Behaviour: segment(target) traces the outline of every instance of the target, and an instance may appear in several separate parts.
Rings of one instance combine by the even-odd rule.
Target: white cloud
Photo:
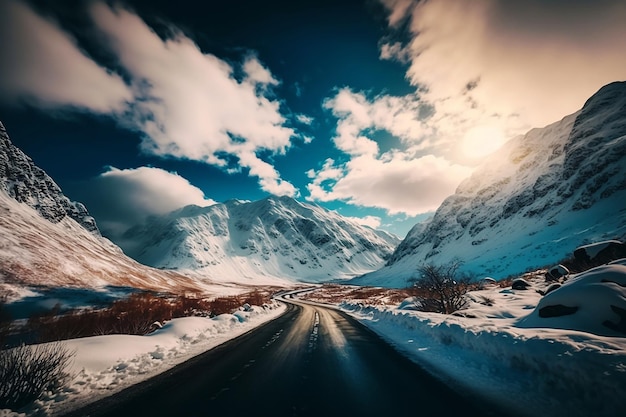
[[[176,173],[169,172],[162,169],[144,166],[134,169],[118,169],[110,166],[106,171],[88,182],[86,187],[82,187],[80,198],[86,203],[104,231],[116,236],[120,235],[130,227],[143,222],[149,215],[161,215],[191,204],[203,207],[215,204],[215,201],[205,197],[203,192]]]
[[[370,227],[374,229],[377,229],[381,224],[381,218],[376,216],[366,215],[368,216],[360,217],[345,217],[348,219],[362,225]]]
[[[326,100],[324,106],[332,111],[338,120],[334,142],[336,147],[349,156],[348,162],[338,163],[328,158],[320,170],[308,170],[307,175],[312,181],[306,186],[309,192],[308,201],[327,201],[342,200],[356,205],[383,208],[390,214],[404,213],[411,216],[435,210],[445,198],[454,192],[459,183],[470,174],[471,170],[464,166],[451,162],[441,155],[437,156],[432,152],[445,147],[445,141],[433,141],[434,132],[427,124],[431,117],[430,110],[421,103],[415,94],[402,97],[383,95],[370,99],[364,94],[345,88],[338,91],[335,96]],[[383,153],[377,141],[372,138],[377,131],[386,131],[398,140],[398,144]]]
[[[0,99],[7,102],[23,101],[45,107],[67,106],[84,109],[99,113],[117,113],[124,110],[128,101],[132,100],[132,93],[121,77],[109,71],[96,63],[81,51],[72,37],[61,30],[57,24],[38,15],[22,2],[11,0],[1,0],[0,5],[0,38],[2,42],[0,49]]]
[[[380,45],[380,58],[384,60],[390,60],[394,59],[404,63],[408,62],[410,59],[410,51],[406,48],[399,42],[387,43],[389,42],[385,42]]]
[[[279,81],[275,79],[269,70],[262,66],[258,60],[255,56],[249,56],[245,61],[243,65],[243,69],[247,76],[247,81],[253,84],[258,84],[263,86],[274,85],[278,85]]]
[[[213,55],[203,53],[193,41],[173,28],[174,36],[164,41],[138,16],[120,7],[114,10],[102,3],[95,3],[90,10],[94,20],[123,66],[130,74],[138,95],[133,107],[135,122],[146,134],[143,145],[145,151],[159,155],[197,160],[220,166],[228,167],[225,155],[235,156],[242,167],[248,168],[252,176],[257,176],[262,189],[273,194],[295,196],[298,192],[293,185],[281,179],[277,171],[270,164],[255,156],[258,151],[268,151],[279,154],[285,153],[295,132],[284,125],[285,119],[280,112],[280,102],[268,97],[268,87],[279,83],[255,56],[248,56],[242,66],[245,76],[242,81],[237,81],[233,66]]]
[[[362,133],[374,130],[384,130],[395,136],[407,147],[411,147],[413,151],[424,150],[432,146],[431,139],[434,132],[427,122],[430,116],[429,107],[420,101],[417,95],[396,96],[382,95],[369,100],[364,93],[356,93],[347,88],[341,88],[334,97],[327,99],[324,103],[324,107],[331,110],[339,120],[335,143],[340,150],[352,155],[369,154],[374,155],[378,153],[378,144]]]
[[[296,120],[300,123],[307,125],[311,125],[313,123],[314,119],[313,117],[308,116],[304,114],[297,114],[296,116]]]
[[[386,209],[389,214],[404,213],[411,216],[435,210],[445,198],[454,192],[459,183],[469,175],[471,170],[464,166],[453,164],[443,158],[431,155],[415,158],[401,152],[390,152],[377,157],[370,155],[353,156],[346,164],[336,164],[331,160],[327,160],[323,167],[318,171],[309,172],[309,176],[315,178],[307,187],[309,192],[308,201],[327,201],[342,200],[356,205]]]

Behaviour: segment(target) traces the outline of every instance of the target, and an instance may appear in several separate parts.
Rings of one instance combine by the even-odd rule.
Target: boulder
[[[531,285],[529,282],[521,278],[517,278],[519,279],[515,279],[512,283],[512,289],[517,290],[527,290]]]
[[[606,240],[608,241],[597,242],[592,244],[581,246],[575,249],[574,253],[574,257],[577,262],[584,265],[594,265],[596,266],[608,263],[614,260],[626,257],[626,246],[623,242],[616,240]]]

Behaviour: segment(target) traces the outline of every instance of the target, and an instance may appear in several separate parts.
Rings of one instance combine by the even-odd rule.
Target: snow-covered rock
[[[609,240],[607,241],[597,242],[579,247],[574,250],[574,257],[578,262],[585,263],[589,263],[593,262],[598,263],[606,263],[607,261],[626,256],[626,245],[620,241],[614,240]]]
[[[257,202],[245,202],[233,200],[207,207],[188,206],[164,216],[151,218],[143,225],[130,229],[119,242],[124,251],[139,262],[159,268],[193,271],[200,274],[208,274],[224,281],[253,282],[270,277],[286,278],[293,280],[324,281],[340,278],[349,278],[381,267],[400,241],[396,236],[364,226],[318,206],[302,203],[288,197],[271,197]]]
[[[563,329],[583,331],[599,335],[614,336],[626,336],[626,266],[618,264],[597,267],[577,275],[569,280],[559,288],[549,291],[539,302],[535,310],[528,316],[520,320],[519,327],[535,327]]]
[[[523,272],[529,268],[554,264],[582,244],[626,236],[626,82],[616,82],[602,88],[586,102],[583,109],[544,128],[531,130],[525,135],[512,139],[493,155],[456,189],[456,193],[445,200],[430,220],[415,226],[396,250],[384,268],[353,281],[362,285],[406,286],[406,280],[414,274],[417,267],[425,263],[444,264],[456,259],[464,261],[463,270],[480,275],[489,275],[499,278]]]

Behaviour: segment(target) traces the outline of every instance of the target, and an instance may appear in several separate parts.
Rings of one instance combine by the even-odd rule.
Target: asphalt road
[[[286,313],[277,319],[149,380],[69,414],[73,416],[251,416],[404,416],[502,416],[499,412],[455,392],[397,353],[376,335],[347,315],[325,307],[292,301]]]

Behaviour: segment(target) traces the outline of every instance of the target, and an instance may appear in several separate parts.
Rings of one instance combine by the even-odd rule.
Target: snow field
[[[50,392],[31,406],[23,413],[17,413],[10,410],[0,410],[0,417],[52,416],[62,414],[118,392],[127,387],[141,382],[240,335],[282,314],[286,307],[281,303],[273,302],[262,307],[254,306],[238,311],[233,314],[224,314],[213,318],[191,317],[173,319],[165,324],[162,328],[146,336],[121,335],[107,335],[68,340],[63,342],[75,355],[70,371],[74,378],[69,384],[58,392]]]
[[[467,392],[490,399],[503,409],[521,416],[623,416],[623,399],[626,393],[626,337],[601,336],[576,330],[548,328],[549,322],[538,328],[518,328],[520,318],[530,315],[542,297],[534,289],[545,285],[538,278],[531,281],[534,288],[520,291],[493,286],[469,294],[470,306],[462,312],[466,317],[402,310],[395,307],[377,307],[345,302],[341,304],[341,308],[375,331],[400,351],[451,385]]]

